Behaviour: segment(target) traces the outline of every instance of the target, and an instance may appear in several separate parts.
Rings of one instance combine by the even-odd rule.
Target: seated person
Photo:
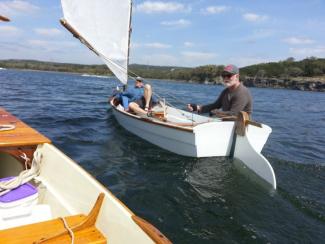
[[[144,93],[142,97],[130,103],[129,106],[130,110],[131,110],[137,114],[144,115],[149,115],[149,110],[151,110],[154,104],[154,102],[152,96],[152,90],[151,85],[147,84],[145,85],[144,86]]]
[[[132,102],[137,100],[141,98],[144,94],[144,87],[143,80],[141,77],[137,77],[135,81],[135,83],[134,87],[128,88],[123,92],[118,93],[115,97],[122,105],[124,107],[125,111],[128,111],[129,109],[129,102]]]
[[[138,114],[145,114],[145,116],[150,108],[151,110],[152,104],[152,89],[150,85],[148,84],[144,85],[143,83],[143,79],[141,77],[137,77],[135,82],[135,86],[133,88],[129,88],[125,91],[116,95],[115,98],[119,101],[120,101],[126,112],[127,111],[132,111]]]
[[[226,87],[221,93],[216,101],[213,103],[205,105],[189,104],[187,106],[189,111],[196,111],[199,113],[206,113],[210,112],[210,115],[214,115],[219,117],[236,116],[240,111],[244,111],[251,115],[252,111],[252,98],[250,93],[248,89],[240,82],[239,77],[239,69],[234,65],[228,65],[223,69],[222,75],[223,81]],[[221,111],[217,109],[223,109]]]

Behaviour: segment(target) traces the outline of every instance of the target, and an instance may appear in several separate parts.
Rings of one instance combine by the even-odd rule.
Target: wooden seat
[[[62,219],[56,219],[48,221],[22,226],[0,231],[0,237],[1,243],[7,243],[14,244],[23,243],[25,244],[36,243],[44,238],[55,234],[61,231],[65,230],[64,224]],[[87,243],[94,243],[99,244],[106,243],[106,238],[97,230],[95,226],[92,226],[87,228],[74,232],[74,240],[76,244]],[[45,241],[42,243],[71,243],[71,236],[67,233]],[[77,215],[73,216],[65,217],[68,226],[73,226],[85,220],[88,217],[84,215]]]
[[[21,226],[0,231],[0,242],[14,244],[22,243],[26,244],[47,243],[71,243],[71,237],[68,230],[64,224],[63,219],[59,218],[57,219]],[[88,215],[89,216],[81,215],[68,216],[64,218],[69,228],[74,233],[74,243],[79,244],[87,243],[100,244],[108,243],[106,239],[99,230],[94,226],[104,198],[104,193],[100,193],[94,206]]]

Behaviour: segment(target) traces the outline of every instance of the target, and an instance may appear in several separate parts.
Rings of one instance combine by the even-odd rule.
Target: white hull
[[[198,115],[193,115],[185,111],[177,110],[167,106],[167,122],[156,120],[145,119],[135,115],[125,112],[119,108],[112,105],[113,113],[120,125],[132,133],[160,147],[180,155],[194,157],[202,157],[229,156],[233,139],[234,129],[234,121],[220,121]],[[264,124],[261,128],[249,125],[247,129],[248,134],[253,147],[257,152],[261,152],[263,147],[266,142],[268,137],[271,132],[271,128]],[[191,124],[192,115],[196,123],[191,126],[182,126],[182,124]]]
[[[154,243],[152,239],[132,220],[133,213],[104,187],[78,165],[51,144],[44,144],[38,146],[37,150],[42,154],[41,171],[40,175],[36,179],[39,195],[37,204],[40,206],[49,206],[51,213],[50,219],[83,213],[88,214],[100,193],[105,193],[104,201],[100,211],[96,222],[96,226],[107,239],[108,243]],[[0,179],[11,175],[18,175],[23,169],[22,164],[7,154],[0,153]],[[39,214],[41,219],[29,219],[27,222],[23,219],[15,218],[8,223],[0,217],[0,229],[7,229],[8,226],[12,227],[19,223],[27,224],[35,222],[47,220],[43,212]]]
[[[230,156],[233,145],[234,146],[234,157],[238,158],[247,166],[259,176],[276,188],[275,176],[270,163],[260,154],[272,130],[269,126],[262,124],[261,128],[249,124],[246,129],[246,135],[242,138],[238,136],[235,145],[233,143],[234,138],[235,122],[231,121],[222,121],[194,114],[167,106],[166,115],[166,122],[157,119],[145,118],[125,112],[121,106],[116,106],[111,102],[113,113],[117,120],[125,129],[149,142],[174,153],[185,156],[196,157],[207,157]]]

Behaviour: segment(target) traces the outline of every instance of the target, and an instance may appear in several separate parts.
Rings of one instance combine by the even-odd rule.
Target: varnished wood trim
[[[9,22],[10,20],[10,19],[4,16],[1,16],[0,14],[0,20],[3,21]]]
[[[137,120],[141,120],[141,121],[159,126],[161,126],[170,128],[183,131],[189,132],[193,132],[193,129],[191,128],[182,127],[182,126],[176,124],[176,123],[174,124],[170,122],[156,121],[149,118],[145,118],[134,115],[124,111],[122,111],[116,108],[112,101],[110,103],[113,109],[118,112],[124,115],[132,118]],[[187,124],[186,126],[188,126]]]
[[[156,243],[159,244],[168,244],[173,243],[164,235],[155,227],[151,224],[145,220],[137,216],[133,215],[132,218],[135,223]]]
[[[25,163],[25,159],[22,157],[24,153],[26,156],[31,160],[28,162],[28,166],[30,166],[33,159],[33,155],[37,147],[36,145],[34,146],[30,146],[12,147],[0,147],[0,152],[6,153],[12,156],[24,165]]]
[[[5,131],[0,131],[0,147],[13,147],[30,146],[34,146],[39,144],[48,143],[52,142],[46,137],[17,118],[4,109],[0,107],[0,124],[6,125],[4,124],[14,125],[15,127],[14,129]]]
[[[90,227],[95,226],[96,221],[101,207],[102,205],[105,194],[104,193],[100,193],[93,207],[88,215],[83,221],[78,224],[71,227],[69,228],[74,232],[76,232]],[[63,230],[46,237],[44,237],[33,243],[38,244],[43,243],[63,235],[68,234],[68,230],[66,229]]]
[[[247,124],[249,124],[257,127],[262,128],[262,124],[258,122],[254,121],[253,121],[248,118],[245,122],[247,126]],[[221,118],[223,122],[224,121],[237,121],[237,118],[239,117],[235,116],[229,116]]]

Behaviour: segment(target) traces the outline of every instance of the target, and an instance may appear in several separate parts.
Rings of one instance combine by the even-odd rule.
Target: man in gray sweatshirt
[[[221,117],[236,115],[241,111],[246,111],[250,116],[252,112],[252,98],[250,93],[248,89],[240,82],[239,77],[239,69],[234,65],[230,64],[225,67],[222,73],[223,82],[226,87],[219,96],[217,100],[213,103],[205,105],[189,104],[187,106],[189,111],[198,111],[198,113],[210,113],[210,115],[215,115]],[[221,111],[217,109],[223,110]]]

